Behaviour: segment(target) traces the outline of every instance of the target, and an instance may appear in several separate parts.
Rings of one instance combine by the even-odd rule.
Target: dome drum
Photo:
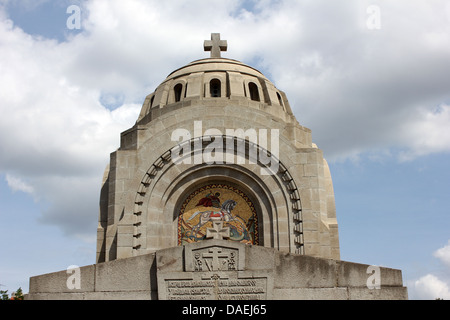
[[[155,110],[161,109],[174,104],[182,104],[190,101],[205,100],[213,102],[212,100],[219,98],[230,100],[240,100],[249,101],[253,103],[261,104],[263,108],[270,108],[274,114],[285,113],[292,115],[292,112],[285,94],[274,86],[268,79],[255,69],[234,60],[224,59],[204,59],[192,63],[174,72],[151,94],[147,96],[142,108],[138,121],[139,124],[144,124],[151,120],[154,116],[147,116]],[[187,105],[192,105],[192,102]]]

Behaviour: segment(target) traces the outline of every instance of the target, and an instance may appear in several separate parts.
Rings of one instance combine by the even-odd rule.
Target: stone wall
[[[247,245],[221,240],[210,240],[190,245],[166,249],[150,254],[93,265],[80,268],[80,289],[69,290],[66,283],[71,275],[64,271],[30,278],[30,291],[26,299],[33,300],[104,300],[115,299],[138,300],[175,299],[205,299],[213,300],[223,293],[226,299],[302,300],[317,299],[349,300],[364,299],[402,300],[407,298],[407,289],[403,286],[401,270],[380,267],[376,267],[379,271],[379,288],[369,289],[367,283],[372,274],[368,265],[280,252],[274,249]],[[192,262],[206,257],[205,253],[218,252],[234,260],[226,265],[224,258],[220,258],[216,261],[206,259],[200,268]]]
[[[321,150],[311,143],[311,131],[293,122],[287,125],[284,120],[270,117],[262,110],[246,108],[227,101],[217,100],[217,106],[199,100],[194,105],[164,114],[145,126],[136,126],[123,134],[121,148],[112,154],[108,177],[105,181],[102,203],[109,203],[101,208],[97,263],[144,254],[176,245],[176,212],[178,203],[189,190],[203,181],[214,179],[218,182],[225,181],[231,182],[245,189],[261,207],[259,220],[262,224],[264,246],[275,248],[283,252],[300,253],[317,257],[339,259],[339,244],[331,176]],[[248,159],[241,165],[212,164],[190,165],[173,165],[170,156],[170,149],[179,143],[171,140],[172,131],[181,128],[195,134],[194,121],[202,118],[202,134],[213,127],[225,134],[227,129],[279,129],[280,169],[277,175],[261,176],[261,164],[250,165]],[[188,177],[198,177],[189,182]],[[265,191],[257,192],[258,188]]]

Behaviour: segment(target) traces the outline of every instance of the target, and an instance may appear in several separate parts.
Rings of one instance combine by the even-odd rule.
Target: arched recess
[[[295,253],[304,254],[301,208],[301,204],[296,184],[286,167],[280,162],[278,173],[271,175],[263,175],[261,169],[264,165],[255,159],[254,164],[228,164],[224,163],[210,164],[203,163],[197,164],[173,163],[171,149],[166,152],[152,165],[143,178],[136,196],[133,222],[134,232],[132,236],[133,246],[132,255],[138,255],[177,245],[178,241],[178,218],[181,207],[187,196],[194,190],[203,185],[213,183],[224,183],[235,186],[244,191],[255,205],[258,217],[259,237],[259,245],[276,248],[282,251]],[[203,151],[211,141],[211,137],[200,137],[181,143],[191,145],[191,153],[183,154],[183,159],[193,157],[196,152]],[[240,143],[245,143],[246,149],[246,155],[250,155],[249,148],[255,146],[247,141],[236,137],[219,136],[214,139],[223,139],[224,144],[232,138],[235,144]],[[235,152],[224,149],[224,153]],[[257,146],[260,150],[267,151]]]
[[[264,94],[263,89],[260,82],[257,78],[250,77],[245,79],[244,80],[244,88],[246,97],[252,101],[261,102],[265,102],[265,98]]]
[[[249,91],[250,99],[253,101],[261,101],[260,98],[259,89],[257,85],[253,82],[249,82],[248,87],[249,85]]]
[[[174,102],[178,102],[181,101],[183,89],[183,85],[181,83],[177,83],[179,84],[175,85],[173,90],[174,92]]]
[[[172,83],[170,91],[168,93],[168,97],[167,104],[170,104],[179,102],[183,100],[185,96],[186,92],[186,84],[187,86],[186,80],[182,79],[178,79],[180,80],[177,80]]]
[[[215,73],[206,73],[203,80],[204,82],[204,97],[207,98],[228,97],[227,90],[227,76],[223,73],[213,72]]]
[[[232,191],[242,192],[248,199],[248,203],[251,203],[254,207],[257,225],[256,227],[257,237],[252,244],[259,245],[266,245],[270,247],[274,247],[274,240],[271,236],[273,233],[273,210],[274,201],[268,195],[267,190],[264,190],[259,184],[255,183],[255,178],[251,176],[244,170],[229,166],[212,165],[208,166],[200,166],[191,171],[173,188],[174,192],[172,195],[176,201],[170,208],[173,212],[172,221],[177,225],[177,233],[178,245],[181,244],[179,231],[181,213],[185,213],[182,208],[188,197],[192,195],[194,191],[200,190],[206,187],[211,187],[210,190],[236,189]],[[221,194],[223,201],[229,198],[224,198]],[[179,190],[184,190],[181,192],[176,192]]]
[[[215,78],[210,81],[210,97],[221,97],[222,95],[221,93],[222,89],[222,85],[220,80],[216,78]]]

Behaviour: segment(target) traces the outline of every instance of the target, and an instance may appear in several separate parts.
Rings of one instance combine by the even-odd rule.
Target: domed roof
[[[176,70],[169,74],[165,81],[185,75],[193,73],[202,72],[212,72],[216,71],[231,72],[237,72],[263,78],[268,81],[269,81],[260,71],[237,60],[225,58],[206,58],[204,59],[196,60]]]
[[[196,104],[208,104],[223,100],[232,101],[239,101],[240,106],[246,104],[242,101],[247,101],[250,107],[259,108],[275,115],[284,112],[293,115],[284,93],[276,88],[274,84],[258,70],[239,61],[221,57],[220,52],[227,49],[227,42],[220,39],[220,34],[212,34],[211,41],[205,41],[205,51],[211,51],[211,57],[194,61],[170,73],[152,94],[148,95],[142,108],[138,123],[145,124],[161,114],[169,111],[173,108],[186,107]]]

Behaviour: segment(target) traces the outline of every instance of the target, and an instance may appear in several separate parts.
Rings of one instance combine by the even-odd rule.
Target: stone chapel
[[[198,240],[206,235],[206,225],[198,230],[191,231],[199,223],[198,219],[189,220],[189,212],[213,207],[195,206],[200,199],[210,194],[219,194],[219,203],[234,199],[237,204],[230,214],[241,217],[239,223],[232,227],[234,241],[242,241],[287,252],[325,258],[339,259],[339,242],[333,190],[330,172],[322,151],[312,143],[311,130],[300,125],[293,114],[286,95],[259,71],[239,61],[221,57],[221,52],[227,50],[227,41],[220,40],[220,34],[213,34],[211,41],[205,41],[204,48],[212,53],[210,57],[192,62],[174,71],[146,98],[135,126],[122,134],[120,148],[112,154],[102,189],[97,251],[97,262],[132,257]],[[182,128],[191,133],[189,142],[192,146],[189,164],[173,162],[171,158],[171,149],[180,143],[172,139],[173,132]],[[266,166],[257,155],[267,155],[266,151],[274,137],[269,137],[274,128],[280,132],[275,143],[279,149],[278,171],[263,176],[261,168]],[[224,161],[226,156],[212,163],[204,162],[204,150],[213,143],[221,145],[225,154],[232,143],[235,147],[229,161]],[[256,133],[256,137],[270,140],[262,147],[258,142],[249,140],[250,133]],[[234,157],[240,143],[245,148],[240,161]],[[195,121],[201,121],[202,132],[195,136]],[[252,148],[258,150],[256,159],[251,159]],[[230,130],[238,135],[226,136]],[[267,134],[259,134],[261,129],[267,130]],[[200,155],[200,161],[195,161],[196,154]],[[221,136],[213,136],[217,130]],[[248,229],[239,233],[241,228]]]
[[[204,50],[210,52],[210,57],[194,61],[172,72],[145,100],[135,125],[121,134],[120,148],[111,154],[101,187],[96,264],[81,268],[80,286],[74,289],[67,286],[67,272],[62,272],[30,278],[30,299],[339,299],[407,299],[400,270],[377,267],[372,275],[370,266],[341,261],[333,186],[329,168],[321,150],[312,142],[311,130],[300,125],[293,113],[286,95],[258,70],[239,61],[222,57],[222,52],[227,51],[227,41],[220,39],[220,34],[213,33],[210,40],[204,41]]]

